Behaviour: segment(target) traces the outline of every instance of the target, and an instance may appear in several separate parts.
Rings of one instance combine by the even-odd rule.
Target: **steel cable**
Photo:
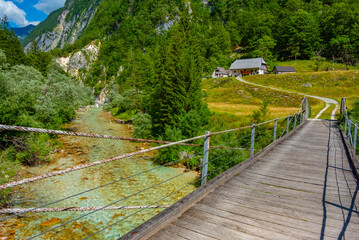
[[[47,230],[29,238],[27,239],[33,239],[44,234],[54,230],[58,228],[85,217],[95,213],[103,209],[111,206],[119,202],[123,201],[148,190],[167,182],[181,176],[185,174],[190,171],[187,171],[180,174],[170,178],[166,180],[151,186],[144,189],[140,191],[130,195],[126,197],[111,203],[107,205],[95,210],[88,213],[75,218],[60,225]]]
[[[11,216],[5,217],[7,218],[0,219],[0,222],[4,221],[11,218],[19,216],[23,214],[33,212],[33,211],[53,204],[58,203],[71,198],[76,197],[89,192],[108,186],[112,184],[120,182],[151,171],[164,167],[169,166],[175,163],[182,161],[184,159],[180,159],[173,162],[169,163],[150,169],[131,175],[121,179],[116,180],[100,186],[81,192],[64,198],[53,202],[42,205],[43,206],[36,207],[20,213],[19,214],[15,214]],[[198,153],[191,157],[195,157],[201,155],[201,153]],[[189,159],[191,158],[186,158]]]
[[[119,223],[140,212],[146,209],[146,208],[142,209],[141,209],[125,217],[120,220],[113,223],[104,228],[82,239],[83,240],[87,239],[97,234],[114,225]],[[168,195],[153,203],[148,206],[152,206],[160,202],[174,194],[195,183],[201,180],[202,179],[197,179],[197,180],[192,182],[188,184],[176,191]],[[230,162],[224,165],[223,165],[215,170],[206,175],[207,176],[217,171],[233,162],[239,158],[239,157]]]

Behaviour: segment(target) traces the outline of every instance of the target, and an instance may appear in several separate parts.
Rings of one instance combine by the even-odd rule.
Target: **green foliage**
[[[152,130],[152,119],[150,115],[148,114],[142,113],[138,113],[140,114],[137,114],[133,122],[135,127],[134,126],[134,131],[133,136],[137,138],[149,139],[151,138]]]
[[[161,164],[169,163],[174,161],[179,160],[179,153],[181,149],[181,146],[177,145],[173,146],[160,149],[156,157],[156,161]],[[182,135],[180,130],[175,127],[171,127],[167,125],[166,124],[164,131],[164,135],[163,133],[162,139],[166,141],[175,142],[181,140],[182,140]]]
[[[26,63],[26,57],[21,47],[20,42],[20,41],[13,31],[11,29],[8,23],[7,17],[5,16],[4,18],[0,18],[0,49],[1,49],[5,52],[6,56],[6,60],[9,65],[24,64]]]
[[[355,99],[357,100],[354,102],[352,107],[349,112],[349,116],[351,120],[359,125],[359,99]]]
[[[17,171],[20,167],[20,163],[14,159],[14,148],[9,148],[3,151],[0,151],[0,185],[10,182],[13,177],[15,176]],[[0,206],[5,207],[9,206],[11,202],[10,197],[11,191],[10,187],[9,189],[0,190]]]

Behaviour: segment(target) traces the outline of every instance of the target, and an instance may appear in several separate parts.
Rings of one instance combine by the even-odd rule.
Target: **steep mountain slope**
[[[19,38],[21,40],[25,39],[27,37],[31,31],[31,30],[36,26],[31,24],[29,25],[24,27],[16,28],[12,28],[12,29],[14,32]]]
[[[29,35],[23,42],[23,46],[25,50],[29,49],[31,42],[36,41],[40,50],[47,51],[57,48],[63,48],[67,44],[72,44],[78,39],[86,28],[87,28],[95,14],[100,0],[67,0],[63,8],[58,9],[50,14],[47,19],[34,28]]]

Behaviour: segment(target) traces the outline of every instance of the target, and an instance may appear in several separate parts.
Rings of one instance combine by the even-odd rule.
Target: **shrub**
[[[142,113],[138,113],[140,114],[137,114],[133,122],[135,127],[134,126],[134,131],[133,136],[137,138],[142,138],[147,139],[151,138],[152,128],[152,119],[150,115],[148,114]]]
[[[179,153],[181,149],[182,148],[179,145],[168,147],[159,150],[156,159],[157,163],[164,164],[172,162],[178,160],[180,156]],[[165,128],[165,133],[163,137],[164,140],[173,142],[178,141],[182,139],[182,134],[180,130],[175,127],[171,128],[170,126],[166,125]]]

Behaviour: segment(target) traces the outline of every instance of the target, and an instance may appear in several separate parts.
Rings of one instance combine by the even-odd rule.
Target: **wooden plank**
[[[231,214],[226,212],[222,212],[222,214],[214,214],[215,210],[209,211],[208,208],[204,212],[205,207],[198,207],[194,206],[183,215],[190,216],[195,219],[199,219],[216,225],[217,229],[208,229],[208,233],[209,232],[217,231],[218,228],[224,227],[238,232],[271,240],[287,240],[290,236],[267,229],[262,226],[258,226],[253,220],[242,218],[238,218],[234,220],[230,218]],[[299,239],[292,235],[291,239]]]
[[[275,234],[269,233],[272,236],[276,239],[280,239],[282,238],[286,239],[291,238],[312,239],[318,239],[314,234],[309,232],[305,230],[301,230],[293,228],[289,232],[287,226],[282,224],[282,218],[281,221],[264,220],[260,217],[261,215],[256,212],[256,218],[251,217],[246,215],[243,215],[224,210],[212,205],[206,205],[199,203],[192,208],[211,214],[224,218],[234,221],[237,223],[242,223],[253,226],[260,229],[264,229],[271,232],[275,232]],[[279,236],[275,235],[279,233]]]
[[[249,186],[265,186],[276,187],[275,189],[279,190],[283,189],[287,190],[305,192],[323,194],[324,187],[326,191],[326,194],[330,195],[339,196],[351,197],[352,195],[350,190],[355,191],[357,186],[352,185],[352,187],[346,186],[341,187],[329,186],[319,186],[314,184],[306,183],[299,183],[295,181],[286,180],[273,177],[271,178],[268,177],[264,178],[257,178],[253,176],[247,175],[239,177],[237,176],[232,179],[237,180],[235,184],[239,186],[242,184]]]
[[[184,228],[171,224],[167,226],[166,227],[166,228],[161,230],[160,232],[163,231],[167,231],[169,232],[177,235],[184,238],[184,239],[195,240],[201,240],[205,239],[212,240],[216,240],[216,238],[213,238],[207,235],[207,236],[201,234]],[[152,240],[158,239],[160,240],[160,238],[158,238],[158,233],[150,238]]]
[[[264,208],[269,209],[274,208],[280,212],[284,212],[292,214],[300,219],[302,215],[307,217],[304,218],[308,220],[312,217],[317,220],[321,221],[323,217],[323,210],[321,202],[315,202],[311,205],[305,206],[300,206],[301,202],[299,201],[293,201],[293,199],[288,199],[268,193],[245,190],[235,193],[233,189],[226,191],[219,190],[210,195],[216,195],[213,200],[221,199],[225,199],[237,203],[245,204],[246,206],[250,205],[254,205],[260,209]],[[343,219],[342,215],[335,212],[327,211],[327,218],[334,219],[340,221],[344,220]],[[352,219],[353,223],[359,224],[358,217],[353,216]],[[339,208],[326,204],[327,208],[333,210],[335,210]]]
[[[243,209],[250,209],[257,212],[264,216],[283,216],[294,219],[294,221],[301,221],[319,225],[321,229],[323,221],[323,215],[319,216],[315,214],[297,211],[282,205],[276,206],[261,202],[251,200],[251,198],[247,199],[242,199],[242,202],[232,201],[232,199],[227,199],[222,195],[218,195],[220,196],[210,199],[211,203],[221,207],[225,203],[232,205],[233,209],[238,209],[238,211],[243,211]],[[333,232],[332,236],[333,235],[338,236],[340,232],[343,225],[343,219],[339,219],[326,218],[326,232]],[[358,236],[359,232],[359,225],[351,223],[347,230],[347,236]],[[215,193],[213,193],[206,198],[202,200],[203,203],[208,204],[208,198]]]
[[[197,218],[195,218],[186,214],[183,214],[180,218],[176,220],[173,224],[185,228],[193,230],[191,231],[196,231],[202,234],[214,237],[220,239],[241,239],[256,240],[263,239],[263,238],[237,231],[222,225],[215,224],[208,221]]]
[[[290,231],[295,231],[299,230],[305,232],[298,236],[306,235],[306,234],[310,236],[306,239],[309,239],[313,236],[317,239],[321,232],[322,224],[320,224],[303,219],[297,219],[290,216],[282,215],[275,212],[272,213],[262,212],[258,215],[258,209],[253,209],[240,205],[225,201],[221,201],[220,203],[216,203],[207,198],[205,198],[199,203],[195,206],[204,204],[212,208],[218,209],[232,213],[240,217],[246,217],[256,219],[260,219],[264,221],[277,223],[286,227],[287,231],[290,229]],[[338,239],[338,233],[342,229],[336,226],[332,226],[326,230],[327,236]],[[355,234],[351,236],[358,236]]]

